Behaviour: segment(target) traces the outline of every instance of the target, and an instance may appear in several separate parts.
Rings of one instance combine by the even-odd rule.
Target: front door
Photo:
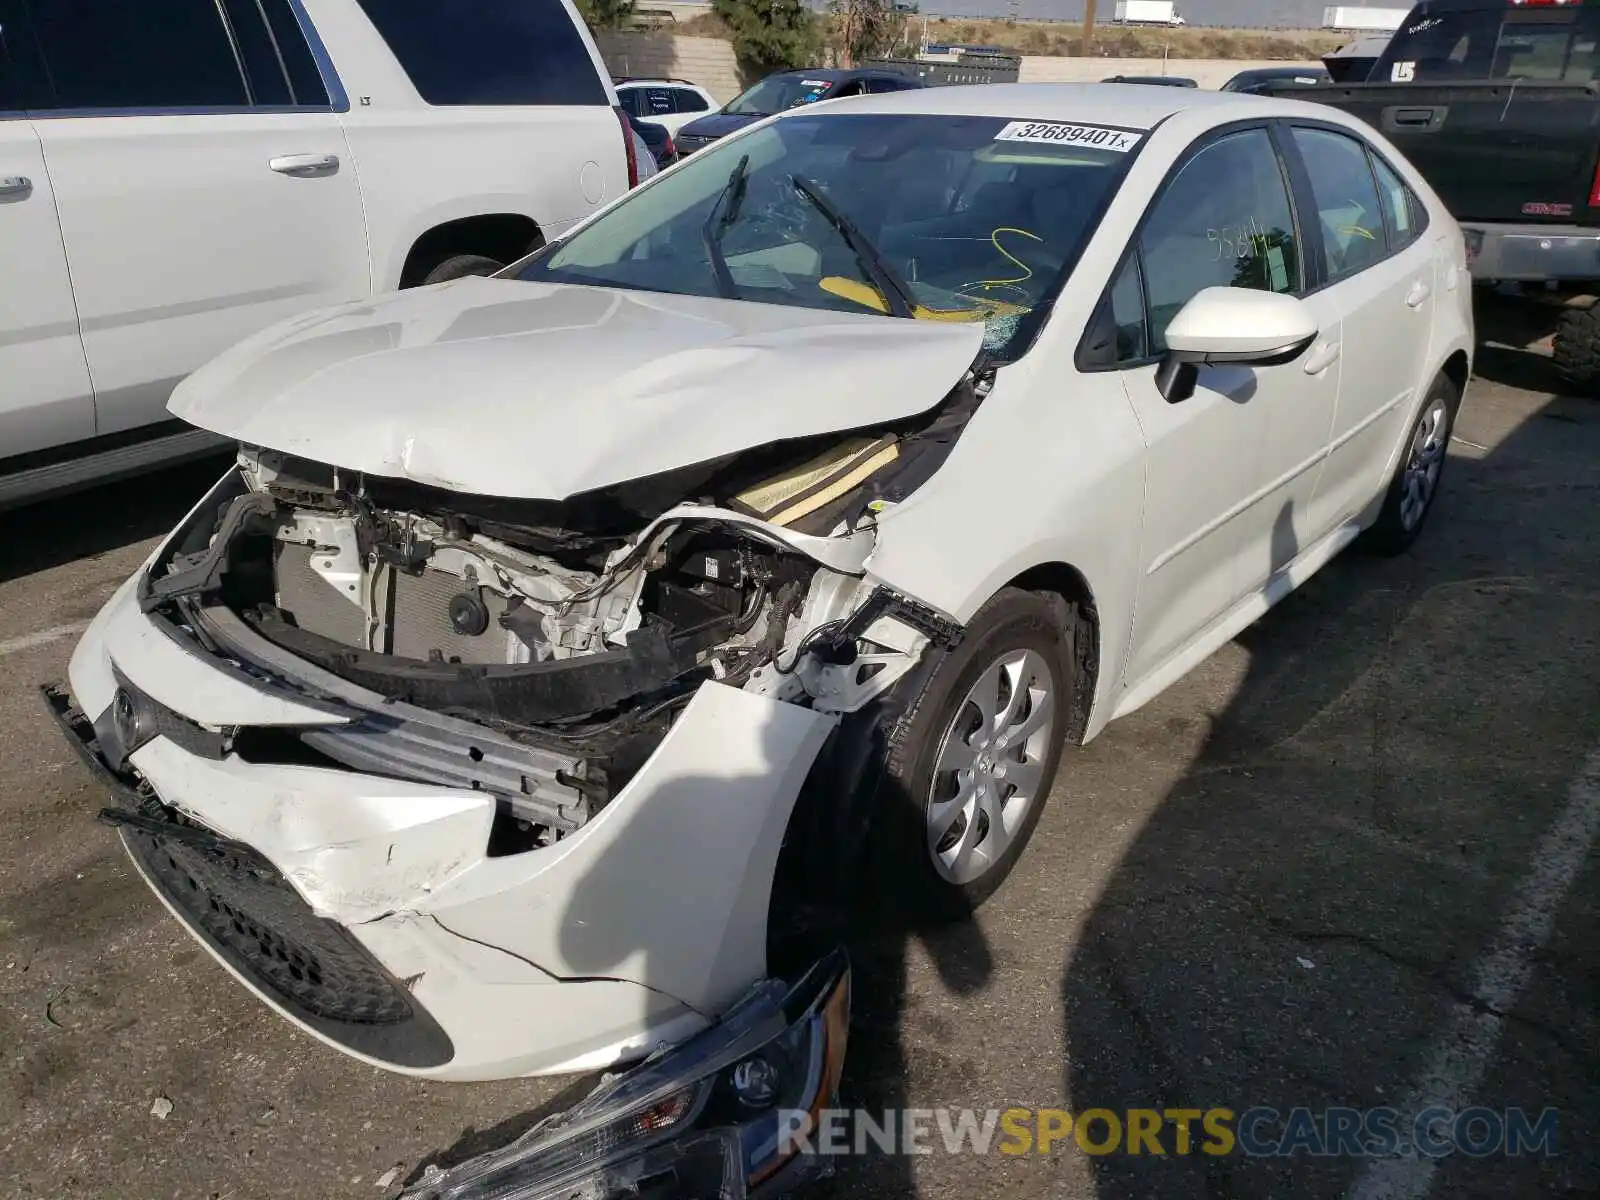
[[[1252,535],[1252,504],[1259,500],[1264,446],[1273,412],[1295,401],[1304,374],[1297,364],[1263,367],[1227,365],[1201,367],[1194,395],[1174,404],[1163,398],[1154,381],[1168,323],[1193,296],[1208,286],[1234,286],[1297,294],[1303,289],[1302,264],[1287,189],[1272,139],[1262,127],[1215,136],[1189,157],[1153,204],[1111,300],[1135,321],[1122,338],[1123,381],[1147,443],[1147,478],[1141,541],[1142,569],[1125,684],[1133,686],[1174,657],[1266,575],[1263,549]],[[1116,320],[1126,330],[1129,316]]]

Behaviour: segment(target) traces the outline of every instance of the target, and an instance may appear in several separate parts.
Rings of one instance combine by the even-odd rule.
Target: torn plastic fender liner
[[[675,998],[703,1013],[719,1013],[765,972],[768,911],[778,853],[798,794],[835,721],[834,717],[711,682],[700,688],[643,767],[595,818],[552,847],[522,855],[480,860],[425,900],[425,909],[452,931],[524,958],[560,978],[626,979]]]

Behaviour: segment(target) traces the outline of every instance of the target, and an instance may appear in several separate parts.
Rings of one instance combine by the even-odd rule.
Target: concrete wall
[[[707,89],[719,102],[726,103],[743,90],[731,43],[721,39],[626,32],[603,32],[596,35],[596,41],[608,67],[614,75],[656,76],[688,79]]]
[[[742,90],[741,79],[730,43],[719,39],[630,32],[597,34],[599,48],[613,74],[679,77],[701,84],[721,102],[730,100]],[[1197,80],[1201,87],[1216,88],[1238,71],[1257,67],[1320,64],[1223,60],[1049,57],[1024,56],[1019,76],[1022,82],[1094,82],[1114,74],[1185,76]]]

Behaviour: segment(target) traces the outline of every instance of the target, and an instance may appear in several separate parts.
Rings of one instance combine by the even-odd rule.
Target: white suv
[[[614,80],[620,104],[635,117],[662,125],[674,136],[682,126],[719,108],[717,101],[703,88],[687,80],[628,78]]]
[[[407,286],[491,271],[524,255],[625,191],[638,175],[635,144],[599,54],[568,0],[455,0],[443,6],[400,0],[164,0],[159,17],[125,0],[0,0],[0,507],[208,451],[220,441],[168,416],[166,400],[178,380],[237,341],[288,315]]]

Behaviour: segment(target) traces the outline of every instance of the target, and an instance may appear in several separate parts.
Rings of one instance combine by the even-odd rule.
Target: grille
[[[127,837],[139,844],[141,862],[158,878],[163,890],[211,940],[225,950],[230,961],[294,1010],[329,1021],[362,1025],[398,1025],[414,1016],[411,999],[342,927],[316,916],[271,864],[228,847],[211,849],[131,830]]]

